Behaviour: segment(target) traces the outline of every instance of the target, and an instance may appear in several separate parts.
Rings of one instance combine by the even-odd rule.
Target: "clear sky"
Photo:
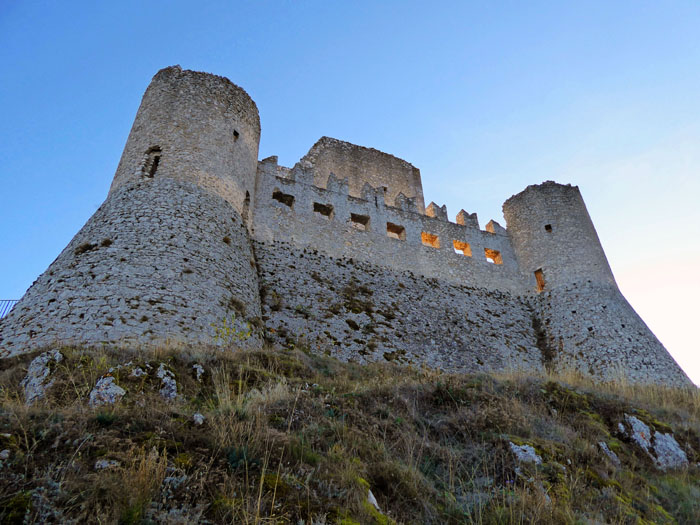
[[[375,1],[135,1],[95,2],[0,0],[0,298],[19,298],[38,275],[43,272],[105,198],[142,95],[155,71],[171,64],[226,76],[246,89],[260,108],[262,131],[260,158],[277,154],[284,165],[292,166],[320,136],[327,135],[392,153],[421,168],[426,200],[447,205],[451,221],[460,209],[478,212],[482,226],[492,218],[502,223],[501,203],[530,184],[551,180],[579,185],[622,292],[696,383],[700,383],[700,343],[695,323],[699,322],[700,280],[700,1],[475,2]]]

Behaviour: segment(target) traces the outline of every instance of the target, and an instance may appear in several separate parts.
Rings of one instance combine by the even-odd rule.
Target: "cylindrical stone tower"
[[[624,377],[635,382],[672,384],[682,386],[690,384],[686,375],[619,291],[601,244],[577,186],[557,184],[551,181],[529,187],[506,201],[503,207],[508,232],[521,269],[533,292],[539,292],[533,302],[534,311],[533,326],[538,332],[538,341],[546,366],[553,368],[572,368],[592,376],[608,380]]]
[[[164,68],[156,74],[144,95],[110,189],[111,194],[125,184],[150,176],[152,170],[159,176],[193,183],[209,192],[220,196],[230,203],[240,214],[244,213],[254,194],[260,135],[260,124],[257,106],[244,90],[225,78],[215,75],[183,70],[178,66]],[[159,155],[159,160],[155,170],[152,164]]]
[[[57,343],[98,344],[162,344],[168,342],[191,344],[219,344],[234,339],[245,344],[257,344],[259,338],[254,327],[260,325],[260,307],[256,268],[245,221],[254,191],[260,127],[256,105],[246,92],[223,77],[180,69],[179,65],[158,71],[145,93],[106,201],[0,324],[0,357]]]
[[[588,282],[616,285],[603,249],[578,188],[549,181],[542,184],[529,186],[523,191],[507,200],[503,206],[507,227],[521,270],[528,275],[536,287],[547,290],[559,288],[575,283]]]

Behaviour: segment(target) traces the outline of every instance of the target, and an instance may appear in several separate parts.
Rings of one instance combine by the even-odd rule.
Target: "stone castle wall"
[[[246,191],[251,198],[254,191],[260,133],[260,125],[257,106],[244,90],[223,77],[185,70],[177,66],[163,69],[155,75],[144,95],[116,172],[110,191],[114,191],[123,184],[141,179],[149,166],[148,151],[157,147],[161,152],[157,172],[159,176],[182,180],[195,184],[204,190],[222,197],[234,206],[240,214],[245,213]]]
[[[408,271],[399,271],[354,258],[329,256],[316,250],[280,241],[255,242],[255,250],[260,270],[262,317],[270,339],[282,345],[298,345],[342,359],[362,362],[385,360],[422,365],[453,371],[524,369],[543,372],[543,358],[532,327],[534,311],[525,299],[509,293],[473,287],[436,278],[426,278]]]
[[[539,185],[533,185],[507,200],[502,207],[508,227],[508,233],[518,258],[518,264],[524,273],[531,275],[538,269],[542,270],[547,291],[577,283],[588,282],[615,286],[614,278],[603,249],[578,188],[570,185],[562,185],[550,181]]]
[[[350,196],[361,197],[362,188],[366,184],[375,188],[386,187],[386,204],[392,205],[399,194],[414,200],[419,213],[424,213],[425,207],[420,171],[409,163],[392,155],[374,149],[360,146],[328,137],[321,137],[301,160],[302,163],[307,162],[311,165],[314,176],[313,183],[318,187],[324,188],[331,173],[341,180],[347,178]]]
[[[30,349],[56,344],[215,344],[215,325],[234,314],[239,318],[252,320],[260,316],[259,293],[254,261],[247,231],[235,209],[222,198],[203,191],[197,185],[164,177],[122,185],[111,192],[108,198],[0,324],[0,346],[3,358]],[[248,344],[259,342],[259,336],[254,333]]]
[[[533,304],[545,330],[548,350],[554,357],[553,367],[559,369],[566,368],[578,370],[585,374],[607,380],[625,378],[631,382],[660,383],[684,385],[690,380],[615,286],[584,282],[572,285],[563,289],[540,293]]]
[[[407,162],[384,153],[323,137],[293,169],[279,166],[274,157],[257,162],[260,127],[256,105],[242,89],[222,77],[184,70],[176,66],[159,71],[144,95],[106,201],[0,324],[0,358],[56,344],[125,345],[224,345],[261,346],[264,337],[276,343],[301,345],[351,361],[389,360],[458,371],[572,367],[604,380],[623,375],[634,381],[687,385],[690,381],[620,293],[578,188],[549,182],[529,187],[503,204],[508,230],[491,220],[482,231],[476,215],[460,211],[455,223],[448,221],[446,208],[424,203],[419,171]]]
[[[260,162],[252,233],[256,240],[264,242],[280,241],[302,247],[309,247],[336,258],[352,258],[383,267],[403,270],[453,283],[519,294],[534,290],[534,279],[530,281],[521,275],[507,232],[495,223],[491,223],[492,232],[480,230],[475,215],[462,214],[464,225],[448,222],[445,211],[438,208],[440,216],[433,217],[419,213],[410,200],[397,199],[398,206],[385,206],[383,190],[364,185],[361,198],[349,196],[347,184],[331,176],[323,189],[314,185],[314,172],[299,165],[292,170],[277,166],[275,158]],[[387,224],[403,228],[403,238],[389,237]],[[455,242],[468,245],[470,255],[455,251]],[[498,264],[487,261],[487,250],[499,253]],[[432,246],[423,244],[422,233],[436,236]],[[326,215],[313,209],[319,204],[325,207]],[[366,219],[365,225],[356,221]]]

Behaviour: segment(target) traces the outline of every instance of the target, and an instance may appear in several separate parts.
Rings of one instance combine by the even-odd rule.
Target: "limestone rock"
[[[200,413],[198,412],[193,415],[193,421],[196,426],[200,426],[204,423],[205,417]]]
[[[198,382],[202,382],[202,377],[204,373],[205,372],[203,367],[199,364],[195,364],[194,363],[193,368],[195,372],[195,377]]]
[[[654,450],[656,454],[656,464],[663,470],[686,467],[689,463],[686,455],[672,435],[655,432],[655,437]]]
[[[100,470],[118,467],[120,465],[118,461],[114,460],[100,459],[101,460],[97,460],[94,466],[95,471],[96,470]]]
[[[166,368],[165,364],[161,363],[157,371],[157,377],[162,380],[160,392],[161,396],[168,400],[174,400],[177,396],[177,383],[173,372]]]
[[[63,360],[63,355],[57,350],[53,350],[44,353],[35,358],[30,364],[25,378],[21,381],[20,386],[24,388],[26,404],[30,405],[44,397],[47,390],[51,387],[54,382],[50,377],[53,366]]]
[[[135,366],[132,370],[129,376],[130,377],[132,377],[137,378],[147,374],[146,370],[145,372],[141,367]]]
[[[513,453],[518,461],[522,463],[533,463],[536,465],[542,464],[542,460],[533,447],[529,445],[517,445],[509,441],[510,448]]]
[[[603,440],[597,444],[601,450],[610,460],[616,467],[621,467],[621,462],[619,458],[608,446]]]
[[[371,490],[369,490],[368,493],[368,501],[377,511],[381,512],[381,510],[376,499]]]
[[[115,383],[115,378],[111,376],[103,376],[98,381],[96,385],[90,393],[89,400],[90,406],[94,407],[109,404],[113,404],[120,400],[126,393],[126,391]]]
[[[652,459],[656,466],[662,470],[686,467],[689,463],[686,455],[675,439],[672,434],[662,433],[656,430],[652,432],[648,425],[636,417],[626,414],[624,416],[630,430],[621,423],[618,426],[621,432],[627,436],[634,442]]]

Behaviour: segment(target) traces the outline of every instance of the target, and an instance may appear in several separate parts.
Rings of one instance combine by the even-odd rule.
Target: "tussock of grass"
[[[513,374],[454,375],[384,363],[359,366],[294,350],[183,353],[169,350],[135,352],[63,348],[64,359],[53,372],[54,384],[44,401],[26,408],[19,384],[33,355],[0,361],[0,448],[11,451],[0,472],[0,519],[7,523],[55,521],[89,523],[208,522],[217,523],[558,523],[700,523],[700,474],[697,467],[670,473],[659,472],[648,457],[618,433],[617,424],[625,413],[633,414],[660,432],[672,432],[694,466],[700,459],[700,400],[697,391],[633,385],[623,381],[598,385],[576,374],[542,377]],[[133,365],[111,373],[128,394],[114,407],[89,408],[87,399],[96,381],[112,367],[131,361]],[[159,394],[160,383],[153,372],[164,362],[177,378],[179,399],[167,402]],[[542,459],[542,465],[516,464],[508,443],[532,445]],[[596,445],[603,440],[623,461],[618,470]],[[152,366],[145,376],[129,377],[130,368]],[[202,364],[206,372],[199,383],[191,365]],[[97,460],[113,460],[117,465],[96,471]],[[196,426],[191,418],[197,411],[206,417],[203,426]],[[380,505],[380,513],[367,501],[370,489]]]

